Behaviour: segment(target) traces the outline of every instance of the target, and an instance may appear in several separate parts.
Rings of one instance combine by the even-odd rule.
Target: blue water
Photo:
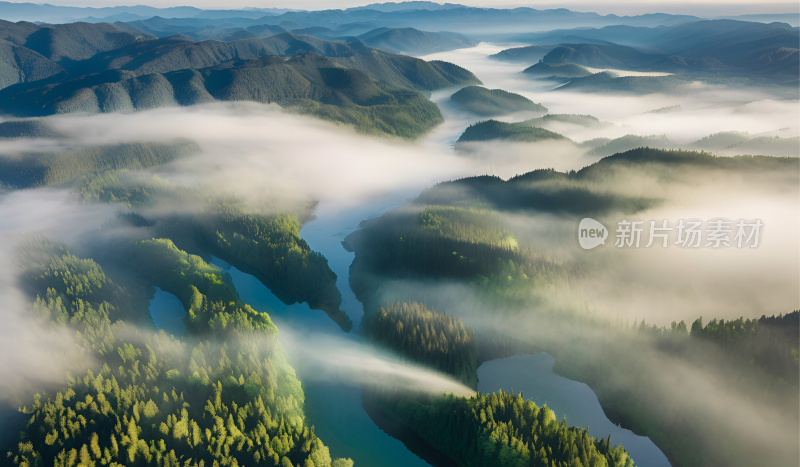
[[[588,386],[556,375],[552,370],[554,360],[548,354],[543,354],[513,357],[484,363],[478,370],[480,391],[493,392],[498,390],[523,392],[523,396],[541,405],[547,403],[560,419],[566,414],[569,426],[589,427],[590,434],[596,438],[604,438],[611,434],[612,445],[623,444],[639,467],[668,467],[669,463],[663,454],[648,438],[638,436],[611,423],[605,416],[595,395]],[[303,363],[290,358],[290,363],[296,368],[306,396],[305,409],[308,419],[330,450],[332,457],[351,457],[357,466],[378,467],[423,467],[429,465],[406,449],[404,445],[375,426],[361,406],[361,388],[340,383],[320,382],[303,374]],[[321,203],[315,211],[317,218],[304,226],[300,234],[313,250],[322,253],[337,276],[337,285],[343,297],[341,309],[349,315],[357,329],[363,315],[363,307],[349,287],[349,269],[355,256],[343,248],[341,242],[363,220],[378,216],[411,197],[415,192],[410,190],[387,199],[374,199],[365,205],[342,207]],[[254,277],[239,270],[213,256],[212,263],[229,272],[240,298],[255,309],[269,314],[280,330],[302,336],[321,333],[360,341],[360,336],[345,333],[322,311],[312,310],[305,304],[284,305],[270,290]],[[159,291],[151,305],[169,309],[178,314],[171,295]],[[162,323],[166,330],[168,314],[152,313],[157,324]],[[177,302],[182,318],[183,308]]]
[[[588,428],[589,434],[597,439],[604,438],[610,434],[612,447],[621,443],[630,453],[637,467],[671,467],[668,459],[649,438],[637,435],[614,424],[605,416],[597,397],[587,385],[560,376],[552,371],[556,359],[545,353],[532,355],[517,356],[485,362],[478,369],[478,390],[482,392],[513,391],[534,402],[540,407],[545,404],[554,411],[560,420],[566,415],[567,425]]]
[[[376,427],[362,407],[361,387],[337,383],[315,381],[311,378],[304,378],[302,362],[293,361],[290,356],[290,362],[296,369],[305,394],[305,411],[309,422],[315,426],[315,432],[329,448],[333,458],[352,458],[357,466],[378,467],[427,467],[427,463],[412,453],[400,442]],[[362,220],[379,215],[398,204],[378,199],[367,205],[349,209],[343,209],[321,203],[315,213],[318,217],[302,229],[301,235],[313,250],[322,253],[337,276],[337,285],[343,296],[341,309],[350,316],[356,330],[363,315],[363,308],[348,285],[349,269],[355,255],[343,249],[341,242],[345,236],[356,229]],[[322,311],[310,309],[306,303],[285,305],[265,286],[253,276],[242,272],[213,256],[211,262],[229,273],[242,300],[257,310],[268,312],[279,329],[301,336],[313,333],[323,333],[360,341],[359,335],[345,333]]]
[[[186,330],[183,320],[185,313],[184,307],[180,301],[175,295],[161,290],[157,286],[154,298],[150,300],[149,305],[150,314],[154,322],[159,329],[163,329],[167,334],[171,334],[177,337],[181,337],[185,334]]]

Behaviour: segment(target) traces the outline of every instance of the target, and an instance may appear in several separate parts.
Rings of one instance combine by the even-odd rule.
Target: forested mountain
[[[571,63],[598,68],[610,68],[647,71],[657,71],[707,75],[765,77],[781,82],[795,83],[800,65],[800,33],[784,23],[765,24],[754,22],[727,20],[689,22],[657,28],[635,27],[627,25],[608,26],[600,29],[571,29],[529,34],[514,39],[536,44],[561,44],[542,58],[545,63]]]
[[[14,84],[41,80],[61,73],[64,71],[62,67],[38,53],[24,47],[12,43],[5,40],[0,40],[0,90]]]
[[[164,18],[187,18],[211,21],[225,20],[229,24],[239,27],[255,24],[277,24],[293,22],[306,27],[370,22],[379,27],[412,27],[430,30],[439,29],[442,24],[454,24],[456,31],[469,30],[485,33],[493,32],[499,27],[507,26],[506,33],[529,31],[531,26],[538,28],[549,27],[601,26],[612,24],[626,24],[646,26],[673,24],[697,20],[694,16],[682,15],[653,14],[634,16],[601,15],[594,13],[581,13],[563,9],[537,10],[530,8],[500,9],[471,7],[459,5],[443,8],[418,3],[406,4],[401,3],[396,7],[391,7],[386,4],[336,10],[308,11],[290,11],[278,8],[223,10],[204,10],[192,7],[157,8],[146,6],[124,6],[100,8],[84,8],[48,5],[23,4],[2,2],[0,6],[0,15],[11,20],[44,21],[53,23],[83,19],[91,21],[123,21],[142,20],[156,16]]]
[[[0,138],[59,138],[64,136],[45,121],[39,120],[25,119],[27,120],[11,120],[0,122]]]
[[[603,123],[596,117],[589,115],[563,114],[547,114],[542,117],[535,118],[526,120],[520,123],[529,126],[546,128],[550,124],[563,123],[590,128],[597,128],[610,125],[607,123]]]
[[[516,142],[534,142],[546,140],[565,141],[569,141],[566,137],[545,129],[518,123],[509,123],[492,120],[487,120],[470,125],[459,138],[456,143],[458,148],[459,143],[477,142],[495,140],[502,140]]]
[[[641,322],[625,325],[598,318],[590,311],[582,311],[582,283],[594,273],[584,267],[526,245],[513,230],[510,218],[500,214],[545,211],[577,220],[586,215],[603,217],[604,212],[633,214],[659,200],[614,195],[607,187],[642,179],[681,184],[705,173],[746,175],[747,183],[775,183],[775,177],[786,176],[786,183],[797,184],[798,162],[796,158],[750,157],[716,157],[707,153],[641,148],[610,156],[577,172],[535,171],[505,180],[484,175],[440,184],[425,190],[413,203],[365,222],[345,242],[357,254],[351,270],[351,286],[365,306],[364,332],[368,334],[387,294],[395,300],[420,300],[413,286],[398,291],[397,283],[452,285],[459,282],[492,305],[463,315],[478,322],[498,322],[497,315],[506,305],[514,326],[530,318],[530,327],[545,330],[526,341],[515,340],[529,331],[513,334],[504,326],[503,354],[545,351],[557,358],[555,372],[591,386],[609,419],[653,440],[675,465],[748,465],[764,454],[776,465],[783,465],[792,452],[766,452],[746,443],[730,444],[741,435],[718,419],[702,417],[690,406],[701,399],[674,395],[674,389],[661,378],[663,372],[695,370],[728,381],[751,381],[740,389],[744,398],[756,398],[769,407],[788,409],[785,423],[796,424],[798,361],[797,312],[754,320],[719,320],[673,323],[670,329]],[[486,444],[473,442],[470,425],[485,421],[478,410],[470,411],[471,406],[489,395],[467,400],[455,398],[430,402],[377,396],[369,400],[462,465],[495,465],[480,451]],[[479,349],[482,339],[498,339],[497,335],[476,333]],[[508,397],[506,404],[516,405],[521,398]],[[579,346],[564,333],[587,342]],[[666,366],[652,369],[654,360]],[[562,288],[565,295],[548,295]]]
[[[651,148],[664,149],[669,148],[674,145],[665,135],[651,135],[647,136],[627,135],[622,137],[614,139],[596,148],[587,151],[586,155],[591,156],[597,156],[604,157],[638,148],[646,147]]]
[[[533,77],[550,78],[550,77],[563,78],[574,78],[588,76],[592,74],[590,71],[578,65],[567,63],[549,63],[539,62],[523,70],[524,73]]]
[[[187,309],[187,329],[205,338],[204,342],[190,336],[186,341],[128,325],[128,314],[148,317],[146,303],[131,303],[130,298],[103,274],[103,270],[90,259],[80,260],[63,247],[43,239],[31,242],[27,247],[26,278],[37,295],[33,315],[42,325],[74,330],[86,351],[104,365],[98,373],[84,367],[66,376],[67,386],[50,395],[37,394],[23,411],[28,420],[7,459],[10,465],[72,465],[79,459],[82,464],[200,465],[268,462],[286,466],[309,461],[318,466],[352,466],[351,460],[331,460],[328,450],[305,422],[302,390],[279,342],[274,338],[277,331],[267,315],[256,313],[241,301],[221,271],[175,249],[171,242],[155,240],[135,246],[133,268],[150,277],[161,286],[178,291]]]
[[[588,429],[568,427],[566,421],[558,422],[556,414],[546,406],[538,407],[534,402],[524,400],[520,394],[500,392],[493,394],[481,394],[469,399],[448,394],[445,398],[427,401],[411,400],[391,400],[381,403],[381,407],[389,414],[405,422],[424,439],[456,462],[457,466],[498,466],[589,465],[623,467],[634,467],[634,462],[621,444],[611,449],[609,439],[597,440],[588,435]]]
[[[350,38],[345,41],[332,41],[286,32],[266,38],[243,39],[229,42],[211,41],[194,42],[190,37],[178,35],[155,40],[136,41],[99,54],[93,54],[72,67],[74,76],[97,73],[109,70],[121,70],[132,72],[131,76],[209,67],[233,60],[243,60],[271,56],[288,57],[301,52],[312,52],[326,56],[344,66],[361,70],[374,78],[389,84],[423,90],[432,90],[457,84],[469,84],[477,82],[477,78],[466,70],[441,62],[427,62],[410,57],[368,48],[358,39]]]
[[[443,398],[396,394],[374,390],[363,392],[364,403],[374,420],[403,439],[412,431],[436,451],[441,453],[457,466],[555,465],[568,464],[632,467],[633,461],[622,446],[610,448],[610,439],[596,440],[588,436],[588,430],[568,427],[565,421],[559,423],[555,413],[546,406],[540,408],[534,403],[509,393],[479,394],[470,398],[447,395]],[[380,309],[365,325],[370,339],[394,349],[402,356],[453,375],[466,384],[475,385],[477,349],[475,334],[459,320],[432,311],[418,303],[400,303]],[[376,416],[376,410],[382,412],[383,416]]]
[[[164,17],[160,16],[155,16],[145,19],[114,23],[121,27],[128,27],[161,38],[177,35],[185,35],[197,40],[231,40],[229,36],[269,37],[287,31],[287,28],[278,25],[260,24],[256,21],[247,21],[243,18],[233,19],[234,24],[241,21],[240,26],[234,26],[230,18]],[[244,39],[249,37],[238,37],[238,39]]]
[[[75,151],[55,153],[25,153],[0,157],[0,186],[10,190],[44,187],[69,188],[77,200],[86,203],[104,202],[125,206],[133,210],[120,219],[127,219],[130,227],[141,228],[137,235],[147,238],[155,232],[160,236],[171,239],[184,248],[215,255],[256,276],[286,303],[307,302],[311,308],[323,310],[347,332],[352,326],[349,317],[340,310],[341,296],[336,286],[336,276],[330,269],[325,258],[315,252],[300,238],[298,217],[305,218],[308,214],[301,211],[262,209],[248,205],[242,199],[221,193],[205,186],[186,188],[138,171],[188,157],[200,151],[197,144],[186,139],[169,143],[134,143],[90,147]],[[0,124],[0,132],[9,125],[11,130],[43,130],[38,121],[11,121]],[[177,204],[203,207],[198,214],[174,212]],[[159,211],[137,214],[135,210],[160,207]]]
[[[524,111],[535,112],[546,112],[547,108],[528,99],[518,94],[512,93],[499,89],[489,89],[479,86],[467,86],[450,96],[450,101],[456,104],[460,107],[474,114],[482,116],[493,116],[506,115],[512,113]]]
[[[364,43],[372,47],[385,50],[413,55],[423,55],[476,46],[478,42],[462,34],[446,32],[432,32],[422,31],[412,28],[384,28],[373,30],[358,36]]]
[[[257,59],[234,61],[208,68],[147,75],[127,79],[117,73],[94,75],[94,82],[84,79],[29,90],[12,96],[1,108],[16,115],[32,112],[41,115],[77,112],[88,113],[143,110],[167,106],[190,105],[217,101],[250,101],[279,104],[299,112],[318,116],[327,120],[352,124],[363,133],[396,135],[407,138],[413,138],[429,130],[443,120],[438,108],[417,91],[393,87],[373,80],[361,71],[340,67],[329,59],[312,53],[300,53],[287,60],[274,56]]]
[[[637,95],[642,95],[659,93],[668,94],[685,92],[686,87],[690,84],[690,80],[676,75],[658,76],[621,76],[617,73],[605,71],[582,77],[576,77],[556,90],[561,91],[573,91],[591,93],[615,93]]]
[[[546,405],[540,409],[534,403],[508,393],[480,394],[470,398],[448,395],[443,398],[396,394],[374,390],[364,392],[364,404],[375,420],[404,440],[410,430],[458,466],[533,465],[555,465],[550,462],[580,462],[584,465],[606,465],[633,467],[633,462],[622,446],[610,449],[610,440],[593,440],[585,429],[567,427],[566,422],[558,423],[556,416]],[[475,334],[459,320],[427,309],[424,304],[404,302],[382,308],[365,323],[367,336],[374,341],[395,350],[403,357],[453,375],[466,384],[475,386],[477,370],[477,347]],[[382,412],[383,416],[376,416],[376,410]]]
[[[249,207],[240,199],[229,197],[214,197],[200,213],[192,215],[157,215],[147,214],[143,219],[153,226],[158,235],[170,238],[180,245],[213,254],[245,272],[252,274],[272,290],[284,303],[307,302],[311,308],[322,310],[347,333],[352,329],[352,321],[340,308],[342,297],[336,286],[336,275],[329,268],[326,260],[321,254],[314,252],[300,236],[301,225],[295,212],[264,212]],[[200,192],[187,197],[189,202],[197,202],[207,197],[207,193]]]
[[[0,19],[0,39],[28,48],[55,62],[64,62],[67,66],[72,62],[87,59],[98,53],[113,50],[139,41],[153,38],[153,36],[132,31],[128,28],[106,23],[93,24],[80,22],[52,25],[38,25],[26,22],[13,23]]]
[[[544,45],[531,45],[529,46],[510,48],[489,56],[489,58],[502,61],[517,63],[534,63],[539,61],[556,46]]]
[[[27,152],[16,155],[0,157],[0,183],[16,189],[50,186],[64,186],[76,181],[88,173],[127,169],[143,169],[166,163],[198,152],[199,148],[195,143],[187,140],[181,140],[171,143],[133,143],[91,147],[76,151],[68,152],[33,153]],[[17,123],[6,122],[0,125]]]
[[[90,113],[141,110],[167,106],[190,105],[220,100],[272,102],[291,107],[296,111],[354,125],[362,132],[414,138],[441,122],[441,116],[436,106],[414,90],[432,90],[453,85],[481,83],[472,73],[455,65],[437,61],[427,62],[414,58],[370,48],[354,37],[344,41],[329,41],[285,32],[272,37],[245,39],[228,42],[212,41],[194,42],[184,35],[150,40],[109,24],[34,29],[23,24],[5,23],[6,37],[38,48],[68,68],[66,73],[54,62],[30,50],[8,44],[7,67],[0,70],[0,81],[5,75],[8,87],[0,91],[0,111],[19,116],[44,115],[75,112]],[[28,54],[25,60],[18,60],[19,53]]]
[[[562,44],[552,50],[542,58],[543,63],[570,63],[597,68],[628,69],[647,67],[662,57],[644,53],[630,47],[613,44]]]
[[[745,174],[752,178],[763,174],[768,181],[772,175],[785,174],[790,181],[797,181],[798,158],[749,157],[718,157],[705,153],[639,148],[607,157],[577,172],[558,172],[551,169],[534,171],[505,180],[492,176],[480,176],[440,183],[423,191],[412,203],[409,210],[397,210],[363,223],[360,229],[346,238],[346,245],[357,252],[351,274],[351,285],[367,300],[380,281],[374,277],[405,277],[450,278],[469,282],[498,299],[513,299],[534,290],[533,284],[548,284],[563,280],[569,268],[550,257],[520,244],[513,233],[501,221],[501,213],[527,213],[546,212],[577,219],[589,215],[601,218],[609,213],[634,214],[663,202],[649,193],[621,193],[607,190],[609,184],[622,183],[634,174],[665,182],[681,181],[691,172],[712,171],[716,173]],[[377,304],[365,303],[366,310]]]

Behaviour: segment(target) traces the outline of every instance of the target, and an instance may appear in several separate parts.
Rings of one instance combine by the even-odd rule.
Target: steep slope
[[[43,27],[26,21],[12,22],[0,19],[0,39],[5,40],[17,45],[24,45],[28,36],[34,32],[42,28]]]
[[[322,40],[314,37],[285,32],[268,38],[255,38],[228,42],[210,41],[194,42],[188,36],[175,36],[133,44],[107,53],[100,54],[85,62],[84,73],[94,73],[117,69],[129,71],[135,76],[154,73],[164,73],[185,69],[196,69],[214,66],[232,60],[244,60],[268,56],[289,56],[302,52],[312,52],[328,57],[335,62],[346,67],[357,69],[387,84],[421,90],[432,90],[453,85],[479,83],[478,79],[467,70],[444,62],[427,62],[415,58],[374,49],[367,46],[357,39],[351,37],[347,42]]]
[[[26,48],[4,40],[0,40],[0,90],[14,84],[35,81],[56,75],[64,71],[62,67],[38,53]]]
[[[98,23],[94,24],[79,22],[43,27],[33,32],[25,39],[24,46],[56,62],[85,60],[98,53],[116,49],[153,36],[137,34],[109,23]]]
[[[298,36],[291,33],[283,33],[277,36],[239,40],[228,42],[210,40],[198,42],[187,36],[179,35],[129,45],[110,52],[98,55],[85,62],[83,73],[95,73],[106,70],[117,69],[130,71],[137,75],[168,72],[185,69],[198,69],[217,65],[232,60],[239,59],[243,60],[275,55],[288,56],[301,52],[314,52],[321,55],[334,56],[352,53],[344,43],[327,41],[308,36]]]
[[[509,92],[499,89],[490,90],[479,86],[468,86],[455,93],[450,97],[450,101],[464,109],[475,114],[483,116],[491,116],[506,115],[512,113],[523,111],[540,112],[545,112],[548,110],[543,106],[533,102],[521,95]]]

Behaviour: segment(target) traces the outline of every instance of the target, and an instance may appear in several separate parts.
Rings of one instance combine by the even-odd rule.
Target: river
[[[602,439],[611,434],[612,445],[623,444],[639,467],[669,467],[666,457],[648,438],[636,435],[615,425],[606,418],[594,393],[586,385],[556,375],[552,370],[554,360],[546,353],[485,362],[478,370],[480,391],[514,390],[540,405],[547,403],[560,419],[565,415],[570,426],[588,427],[592,436]],[[307,418],[316,428],[316,433],[329,446],[332,457],[350,457],[358,467],[411,467],[428,465],[397,440],[386,434],[373,423],[361,405],[361,388],[341,382],[323,382],[303,377],[302,362],[291,361],[304,385]],[[301,235],[313,250],[322,253],[337,276],[337,286],[342,295],[342,308],[349,316],[357,330],[364,310],[349,286],[349,269],[355,254],[346,251],[340,242],[356,229],[361,221],[378,216],[416,196],[424,187],[438,180],[429,180],[421,170],[418,183],[352,204],[322,201],[315,209],[315,219],[302,228]],[[306,304],[285,305],[254,277],[241,271],[214,257],[211,262],[229,273],[241,298],[255,309],[269,313],[279,329],[298,335],[320,333],[356,341],[362,339],[355,333],[345,334],[324,312],[310,309]],[[477,72],[485,84],[519,92],[541,92],[542,88],[532,89],[531,81],[519,79],[519,65],[487,61],[486,56],[505,47],[481,43],[479,47],[425,57],[450,61]],[[433,92],[431,99],[439,105],[446,121],[420,142],[447,152],[465,126],[478,120],[455,111],[446,103],[453,90]],[[184,312],[176,297],[159,291],[150,306],[156,323],[164,322],[164,328],[182,318]]]
[[[588,427],[592,436],[602,439],[611,434],[612,445],[623,444],[630,452],[638,467],[668,467],[669,463],[663,453],[648,439],[616,426],[606,418],[595,395],[586,385],[556,375],[552,370],[554,360],[548,354],[543,354],[513,357],[484,363],[478,370],[480,391],[514,390],[541,406],[545,403],[554,410],[560,419],[565,415],[570,426]],[[302,370],[298,369],[306,397],[306,412],[317,433],[329,447],[333,457],[350,457],[359,466],[411,467],[428,465],[399,442],[376,427],[361,406],[361,388],[343,383],[321,382],[304,377]],[[342,294],[342,310],[348,313],[357,329],[364,311],[349,286],[349,268],[355,254],[346,251],[341,244],[342,239],[357,228],[359,221],[377,216],[411,198],[408,190],[355,206],[338,206],[331,203],[320,203],[315,211],[316,219],[304,226],[300,233],[313,250],[320,252],[328,259],[329,265],[337,275],[337,286]],[[269,312],[279,329],[290,330],[295,334],[322,333],[359,341],[361,337],[354,333],[346,334],[322,311],[310,309],[306,304],[285,305],[253,276],[242,272],[213,256],[212,263],[228,272],[241,298],[256,310]],[[173,295],[159,290],[151,303],[151,312],[157,324],[172,325],[184,315],[183,308]],[[297,368],[303,367],[292,361]]]

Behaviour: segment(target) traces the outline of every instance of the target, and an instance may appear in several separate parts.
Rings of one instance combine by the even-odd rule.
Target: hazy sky
[[[684,0],[617,0],[610,2],[591,2],[584,0],[567,0],[560,2],[549,0],[450,0],[449,2],[473,6],[503,8],[526,6],[536,8],[567,8],[579,11],[593,11],[604,14],[610,13],[621,14],[637,14],[659,12],[716,16],[761,13],[784,13],[800,11],[800,6],[797,1],[773,1],[761,2],[749,0],[708,0],[701,2],[688,2]],[[87,6],[98,7],[120,5],[142,4],[160,7],[188,5],[206,9],[232,9],[248,7],[267,8],[292,8],[313,10],[345,8],[375,3],[369,0],[203,0],[51,0],[46,3],[68,6]]]

